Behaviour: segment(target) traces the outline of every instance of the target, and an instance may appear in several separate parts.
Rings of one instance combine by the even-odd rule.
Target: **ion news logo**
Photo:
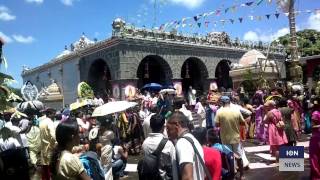
[[[304,171],[304,147],[302,146],[282,146],[284,147],[280,147],[279,158],[279,171]]]

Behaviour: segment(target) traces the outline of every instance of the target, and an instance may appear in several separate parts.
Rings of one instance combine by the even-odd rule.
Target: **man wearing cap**
[[[218,109],[216,114],[215,121],[217,127],[220,127],[220,136],[222,143],[229,147],[234,153],[241,157],[242,157],[242,150],[240,140],[240,125],[243,125],[245,122],[240,112],[237,108],[232,108],[230,105],[230,98],[227,96],[222,96],[220,99],[222,106],[220,109]],[[240,174],[240,179],[244,179],[243,174],[243,163],[241,158],[236,160],[239,168]]]

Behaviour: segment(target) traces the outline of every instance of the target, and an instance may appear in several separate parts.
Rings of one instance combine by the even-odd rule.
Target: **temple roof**
[[[65,45],[65,50],[61,52],[57,57],[56,55],[56,58],[60,58],[66,55],[68,55],[72,52],[66,48],[68,47],[66,46]]]

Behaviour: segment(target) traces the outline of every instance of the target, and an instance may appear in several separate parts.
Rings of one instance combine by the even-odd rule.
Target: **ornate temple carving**
[[[63,96],[57,83],[56,84],[54,80],[52,80],[51,84],[47,87],[43,87],[39,94],[39,99],[43,101],[58,101],[63,99]]]

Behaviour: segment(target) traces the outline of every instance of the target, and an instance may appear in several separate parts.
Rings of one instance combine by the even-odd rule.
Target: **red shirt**
[[[219,151],[212,148],[203,146],[204,158],[205,164],[209,171],[212,177],[212,180],[220,180],[221,178],[221,172],[222,168],[221,155]]]

